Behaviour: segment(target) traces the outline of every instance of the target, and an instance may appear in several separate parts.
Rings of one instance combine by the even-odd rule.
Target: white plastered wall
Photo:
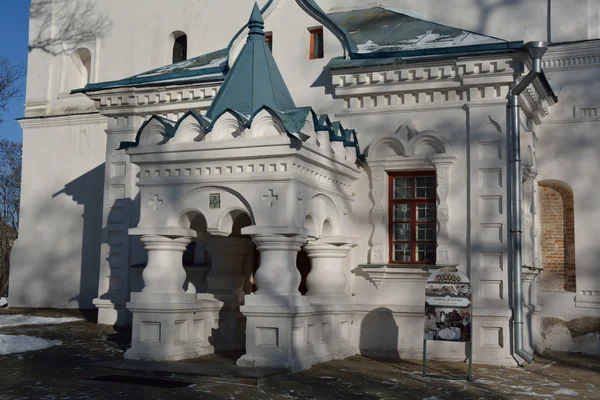
[[[83,116],[73,116],[54,119],[52,124],[39,119],[22,121],[24,149],[19,236],[12,251],[9,295],[11,307],[92,308],[92,299],[97,296],[99,255],[102,209],[102,189],[104,177],[105,118],[95,114]]]

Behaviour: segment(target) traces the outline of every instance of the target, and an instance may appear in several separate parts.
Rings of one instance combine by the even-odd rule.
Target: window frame
[[[309,28],[308,29],[310,36],[309,60],[313,60],[320,59],[324,58],[324,30],[322,26]],[[318,34],[321,38],[321,44],[320,51],[316,56],[315,53],[316,40],[315,39]]]
[[[435,177],[435,187],[437,192],[437,174],[435,170],[415,170],[413,171],[404,171],[388,172],[388,231],[389,263],[403,265],[435,265],[437,261],[437,225],[438,220],[437,213],[438,204],[437,199],[437,194],[432,198],[416,198],[416,177]],[[412,204],[410,224],[411,224],[411,261],[401,261],[395,260],[394,253],[394,243],[408,243],[405,241],[394,240],[394,224],[395,224],[393,211],[395,204]],[[417,225],[419,224],[417,218],[417,206],[420,204],[430,204],[434,206],[434,214],[435,218],[431,221],[423,222],[436,225],[436,236],[434,240],[428,241],[417,241]],[[394,199],[394,178],[409,177],[413,179],[413,197],[409,199]],[[417,243],[430,243],[436,245],[436,249],[433,250],[434,257],[432,261],[416,261],[417,251]]]
[[[265,33],[265,41],[272,53],[273,50],[273,33],[272,31],[268,31],[266,32]]]

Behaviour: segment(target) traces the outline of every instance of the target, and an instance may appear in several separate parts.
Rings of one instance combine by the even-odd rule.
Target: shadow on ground
[[[428,362],[428,373],[435,376],[422,377],[420,361],[379,359],[357,356],[341,361],[334,361],[318,365],[309,370],[296,374],[283,373],[279,371],[251,371],[254,375],[247,375],[232,364],[240,353],[223,354],[177,363],[129,363],[122,358],[129,345],[130,333],[83,321],[58,325],[8,327],[0,328],[0,335],[27,335],[62,341],[63,345],[43,350],[19,354],[0,355],[0,399],[38,399],[42,398],[97,399],[274,399],[354,399],[358,400],[389,399],[598,399],[598,373],[600,369],[600,358],[567,353],[547,353],[538,357],[535,363],[527,369],[474,365],[474,382],[467,382],[460,378],[466,377],[466,363]],[[0,321],[4,315],[17,313],[52,317],[78,315],[74,312],[60,312],[48,310],[0,310]]]

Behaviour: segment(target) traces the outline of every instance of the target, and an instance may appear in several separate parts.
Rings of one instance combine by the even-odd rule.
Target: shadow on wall
[[[81,250],[81,269],[79,294],[68,301],[78,301],[80,309],[96,309],[92,302],[97,296],[99,278],[101,233],[102,221],[103,187],[105,171],[105,164],[101,164],[92,170],[67,184],[64,189],[53,195],[53,199],[62,194],[69,196],[79,205],[83,205],[83,213],[81,217],[83,221],[83,228],[81,234],[82,245]]]
[[[381,307],[371,311],[363,318],[361,325],[359,343],[359,351],[361,355],[397,360],[399,360],[400,356],[398,350],[398,342],[399,330],[391,310],[390,309]]]
[[[64,46],[70,51],[77,49],[82,44],[91,42],[104,37],[111,28],[112,24],[107,15],[98,12],[93,1],[49,0],[33,0],[30,9],[30,19],[37,30],[30,35],[29,48],[30,52],[37,49],[53,55],[59,54],[65,50]]]

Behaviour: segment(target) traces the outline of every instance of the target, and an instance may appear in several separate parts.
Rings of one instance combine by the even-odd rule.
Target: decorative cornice
[[[510,88],[514,81],[513,77],[516,60],[504,56],[500,58],[473,58],[416,64],[388,65],[360,68],[332,70],[336,98],[342,98],[345,103],[345,110],[335,116],[425,111],[443,108],[450,109],[462,107],[465,103],[476,102],[501,101],[505,102]]]
[[[157,113],[178,113],[185,112],[191,109],[207,109],[215,97],[220,87],[221,82],[212,82],[210,83],[202,83],[184,86],[170,87],[132,88],[121,88],[91,93],[90,96],[96,103],[97,108],[104,114],[135,115],[145,115]]]
[[[550,47],[546,55],[542,61],[542,67],[547,71],[555,71],[588,68],[597,68],[600,64],[600,40],[591,40],[575,43],[567,43],[560,45],[555,45]]]

